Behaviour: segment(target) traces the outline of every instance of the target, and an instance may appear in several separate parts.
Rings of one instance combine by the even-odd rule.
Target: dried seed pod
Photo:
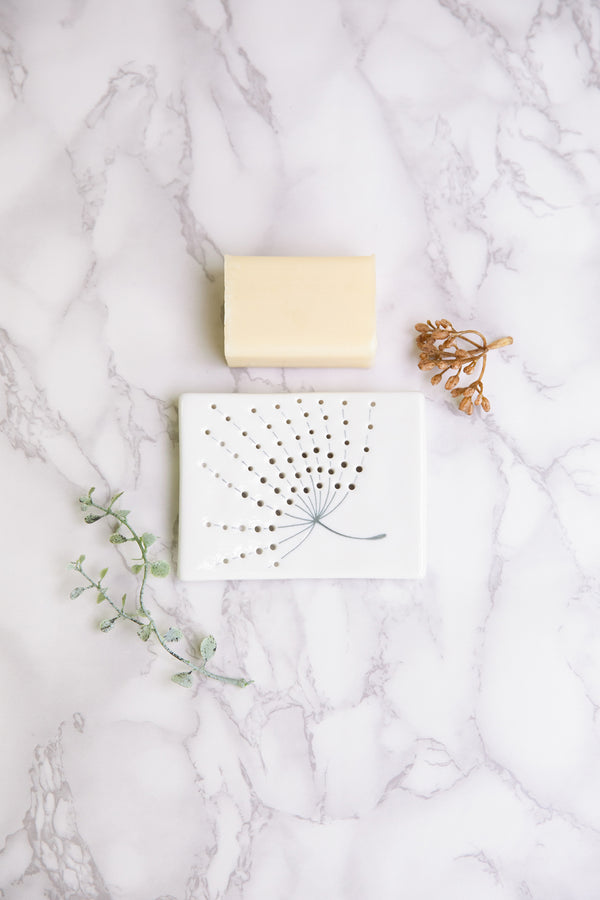
[[[433,385],[439,384],[445,372],[449,370],[454,371],[446,381],[445,386],[454,398],[460,398],[459,409],[471,416],[475,405],[487,412],[490,408],[489,400],[483,395],[483,384],[482,379],[486,366],[487,353],[493,349],[509,346],[513,342],[511,337],[499,338],[488,344],[483,334],[473,329],[456,331],[449,320],[443,318],[435,320],[435,325],[429,318],[426,323],[418,323],[415,327],[418,334],[416,340],[420,353],[418,367],[423,370],[428,371],[436,368],[440,370],[430,378]],[[476,370],[480,366],[478,377],[466,387],[460,388],[459,383],[462,373],[472,375]]]

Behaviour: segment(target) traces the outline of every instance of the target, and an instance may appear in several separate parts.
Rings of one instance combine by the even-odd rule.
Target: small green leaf
[[[127,538],[122,534],[118,532],[110,535],[109,539],[110,543],[115,544],[121,544],[127,541]]]
[[[77,561],[77,564],[80,565],[85,561],[86,557],[83,553],[82,555],[80,555]]]
[[[180,672],[173,675],[171,679],[174,683],[187,688],[191,687],[193,682],[192,677],[192,672],[191,671],[187,672]]]
[[[95,487],[91,487],[88,492],[88,495],[91,500],[92,493],[93,494],[95,491]]]
[[[108,570],[107,566],[106,568],[103,568],[100,573],[99,580],[102,580],[106,575],[108,571]]]
[[[94,523],[102,518],[102,516],[94,514],[88,514],[84,519],[84,520],[87,524],[91,524]]]
[[[135,564],[131,566],[131,570],[134,574],[138,574],[144,568],[143,564]]]
[[[141,539],[145,546],[149,547],[154,544],[157,539],[155,535],[149,532],[146,532],[142,535]]]
[[[88,507],[89,506],[91,502],[90,498],[86,496],[83,496],[78,498],[79,503],[84,507]]]
[[[215,639],[211,634],[203,639],[200,645],[200,652],[203,659],[206,663],[213,656],[216,650],[217,646]]]
[[[126,593],[122,595],[121,602],[121,610],[123,611],[125,607],[126,603],[126,597],[127,597]]]
[[[109,502],[109,506],[111,506],[122,496],[124,492],[122,491],[113,496]]]
[[[70,592],[70,597],[71,599],[75,599],[81,595],[86,589],[85,587],[80,586],[75,588]]]
[[[106,619],[101,621],[99,627],[102,632],[107,632],[111,630],[116,620],[117,619]]]
[[[97,604],[99,604],[103,602],[106,599],[103,593],[99,592],[96,599]]]
[[[170,568],[169,564],[165,561],[159,560],[151,563],[150,570],[152,575],[156,577],[165,577],[169,574]]]
[[[165,642],[180,641],[183,637],[183,632],[179,628],[175,627],[169,627],[163,638]]]
[[[116,511],[114,514],[120,518],[120,519],[125,520],[130,513],[132,511],[127,509],[121,509],[123,510]]]
[[[145,624],[137,631],[138,635],[142,641],[146,642],[150,637],[152,633],[152,626],[149,624]]]

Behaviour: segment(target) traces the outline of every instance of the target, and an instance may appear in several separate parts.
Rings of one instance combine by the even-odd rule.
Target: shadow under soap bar
[[[225,256],[225,358],[230,367],[266,366],[271,367],[369,367],[372,363],[376,346],[375,285],[375,257],[269,257]]]

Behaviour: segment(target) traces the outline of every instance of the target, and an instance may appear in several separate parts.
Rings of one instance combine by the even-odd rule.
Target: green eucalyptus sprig
[[[149,576],[164,578],[169,574],[170,566],[165,560],[150,560],[148,550],[156,541],[155,535],[149,532],[138,534],[128,521],[130,510],[113,508],[123,492],[114,495],[105,507],[93,500],[95,488],[91,487],[87,495],[78,498],[87,524],[93,524],[103,519],[110,519],[115,527],[109,538],[109,542],[114,545],[132,543],[136,545],[139,553],[131,567],[133,574],[141,575],[133,612],[127,610],[127,594],[123,594],[119,603],[115,602],[107,591],[104,581],[109,568],[102,569],[96,579],[84,570],[85,555],[70,563],[69,567],[79,573],[87,583],[76,587],[70,593],[70,598],[75,599],[88,590],[96,590],[97,604],[108,602],[114,614],[100,622],[100,630],[107,634],[121,618],[138,626],[137,636],[144,642],[154,635],[164,650],[185,666],[185,670],[172,675],[172,681],[184,687],[191,687],[194,673],[243,688],[253,682],[240,678],[233,678],[209,671],[205,666],[215,653],[217,644],[211,634],[201,641],[199,649],[202,662],[197,664],[175,651],[171,645],[183,639],[184,635],[178,627],[170,626],[165,633],[159,629],[145,601],[145,590]]]

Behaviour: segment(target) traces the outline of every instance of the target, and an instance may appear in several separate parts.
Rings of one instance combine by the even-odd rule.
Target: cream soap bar
[[[266,366],[279,367],[368,367],[372,363],[376,346],[375,283],[375,257],[271,257],[225,256],[225,358],[230,367]]]

